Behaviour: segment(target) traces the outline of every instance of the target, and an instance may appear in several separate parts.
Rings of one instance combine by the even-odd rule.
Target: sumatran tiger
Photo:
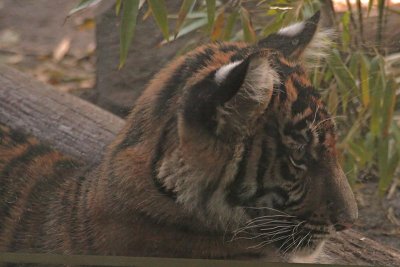
[[[3,126],[0,131],[0,251],[49,252],[55,253],[229,259],[257,259],[299,262],[319,253],[330,234],[349,228],[357,217],[357,208],[354,196],[339,164],[335,143],[336,136],[334,123],[319,95],[308,79],[305,66],[308,57],[318,54],[324,44],[324,31],[318,30],[319,12],[309,19],[282,29],[253,45],[242,43],[215,43],[203,46],[175,60],[157,74],[136,102],[127,120],[126,126],[109,147],[103,160],[98,166],[85,168],[79,163],[39,143],[34,138],[16,133]]]

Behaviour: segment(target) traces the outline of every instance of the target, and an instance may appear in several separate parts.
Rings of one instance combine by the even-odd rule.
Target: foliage
[[[382,38],[384,10],[390,10],[384,0],[370,1],[367,10],[362,9],[360,0],[357,0],[356,11],[350,4],[339,20],[334,12],[334,25],[341,30],[337,43],[326,62],[312,71],[311,78],[315,86],[321,90],[330,111],[336,118],[339,135],[338,148],[342,163],[351,182],[355,182],[360,172],[365,169],[376,173],[379,178],[379,189],[382,194],[389,186],[398,169],[400,158],[400,129],[393,117],[399,112],[396,91],[400,85],[385,70],[385,61],[383,56],[377,52],[379,47],[367,47],[364,38],[363,20],[376,7],[378,12],[376,39],[378,46]],[[164,0],[147,0],[149,10],[146,14],[151,12],[165,39],[171,41],[192,31],[201,30],[208,34],[211,41],[242,40],[249,42],[254,42],[288,24],[312,15],[315,11],[321,8],[321,2],[327,3],[331,1],[305,0],[300,1],[280,0],[255,0],[251,1],[239,0],[218,1],[214,0],[183,0],[178,14],[168,14]],[[124,63],[133,34],[137,13],[144,1],[130,0],[117,0],[117,11],[122,7],[121,50],[121,66]],[[77,9],[84,4],[90,5],[100,0],[87,0],[81,2]],[[171,20],[176,20],[174,32],[170,33],[169,25]]]

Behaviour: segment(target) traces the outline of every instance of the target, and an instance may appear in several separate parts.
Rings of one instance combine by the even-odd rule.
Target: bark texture
[[[8,67],[0,65],[0,122],[9,126],[14,129],[21,129],[23,132],[28,133],[51,145],[61,151],[77,158],[89,161],[96,161],[100,159],[105,147],[115,136],[125,123],[122,119],[96,106],[67,93],[59,92],[55,89],[36,81],[31,77]]]

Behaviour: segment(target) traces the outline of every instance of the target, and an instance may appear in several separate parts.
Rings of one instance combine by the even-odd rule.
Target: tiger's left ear
[[[281,51],[284,56],[290,59],[296,59],[300,57],[305,51],[314,42],[318,42],[318,40],[313,40],[316,34],[320,17],[320,13],[318,10],[313,16],[306,20],[289,26],[281,29],[276,33],[272,34],[265,38],[259,41],[258,45],[261,47],[275,49]]]

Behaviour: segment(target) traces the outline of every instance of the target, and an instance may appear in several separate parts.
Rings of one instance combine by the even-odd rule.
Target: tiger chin
[[[46,196],[47,201],[39,206],[41,211],[13,222],[13,206],[5,225],[21,231],[18,241],[12,241],[12,235],[0,235],[0,249],[25,250],[35,243],[35,249],[27,251],[49,251],[63,253],[138,256],[235,259],[304,262],[316,257],[328,237],[334,232],[348,229],[357,218],[357,206],[352,192],[338,161],[338,156],[335,148],[336,132],[334,123],[318,93],[309,80],[304,66],[315,56],[320,56],[326,47],[326,32],[318,30],[319,12],[309,19],[282,29],[252,45],[244,43],[216,43],[202,46],[175,60],[157,74],[135,103],[125,127],[108,149],[106,156],[97,168],[74,175],[75,179],[58,180]],[[28,240],[26,236],[35,237],[32,228],[45,236]],[[29,218],[35,218],[36,228],[29,224]],[[31,186],[29,190],[40,190]]]

